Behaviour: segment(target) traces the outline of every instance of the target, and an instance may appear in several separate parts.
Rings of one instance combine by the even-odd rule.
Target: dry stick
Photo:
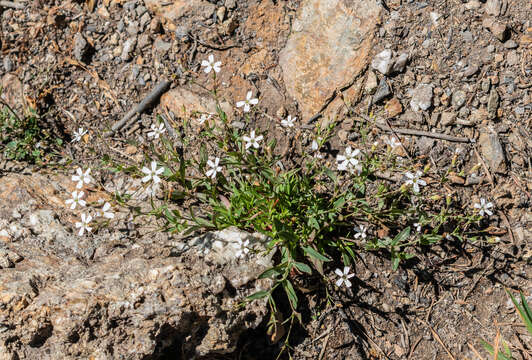
[[[440,344],[444,349],[452,360],[456,360],[456,359],[452,354],[448,348],[442,341],[437,332],[426,322],[425,323],[425,324],[430,330],[433,336]]]
[[[0,1],[0,7],[3,7],[17,9],[21,10],[25,8],[25,4],[17,2],[9,1]]]
[[[171,83],[166,80],[161,81],[140,103],[127,113],[125,114],[123,118],[112,127],[111,131],[105,135],[108,136],[122,128],[130,118],[137,114],[139,114],[146,110],[152,104],[159,99],[162,94],[167,91]]]
[[[412,129],[402,128],[389,128],[388,126],[382,125],[372,121],[366,115],[356,113],[356,115],[362,118],[366,121],[372,123],[380,129],[386,131],[394,132],[405,135],[422,136],[445,140],[453,142],[470,143],[475,143],[474,139],[460,137],[444,134]]]
[[[467,344],[468,346],[475,354],[479,359],[480,360],[484,360],[484,359],[472,345],[468,342]]]

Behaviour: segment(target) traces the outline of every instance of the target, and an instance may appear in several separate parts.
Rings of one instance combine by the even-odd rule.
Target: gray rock
[[[425,111],[430,108],[432,104],[433,90],[433,84],[420,84],[414,89],[410,103],[412,110],[416,111]]]
[[[79,61],[83,61],[85,60],[85,56],[89,48],[89,47],[88,43],[84,37],[81,33],[76,33],[74,37],[74,49],[73,51],[75,59]]]
[[[134,51],[137,43],[137,37],[133,37],[126,40],[123,46],[122,51],[120,56],[123,61],[127,61],[131,60]]]
[[[463,38],[465,42],[472,42],[473,40],[473,34],[469,31],[465,31],[461,33],[462,37]]]
[[[491,120],[495,119],[497,116],[497,110],[499,106],[500,98],[500,97],[496,89],[492,89],[490,92],[488,100],[487,108],[488,112],[488,119]]]
[[[135,12],[136,10],[137,17],[142,17],[148,11],[146,7],[142,5],[141,5],[137,7],[136,6]]]
[[[131,22],[130,22],[126,30],[127,33],[131,36],[136,36],[139,32],[139,24],[137,21],[133,21]]]
[[[465,77],[470,77],[474,75],[479,71],[479,67],[476,65],[470,65],[464,70],[463,75]]]
[[[505,13],[508,5],[506,0],[487,0],[485,6],[485,11],[488,15],[497,16],[498,16]]]
[[[375,56],[371,63],[372,69],[379,71],[382,75],[388,75],[392,70],[394,63],[392,59],[393,54],[391,49],[386,49],[381,52]]]
[[[495,19],[489,17],[484,19],[482,23],[483,27],[488,28],[493,35],[499,40],[503,42],[507,40],[509,36],[509,29],[507,25]]]
[[[483,79],[481,83],[481,88],[484,93],[488,93],[490,89],[491,85],[491,80],[488,78],[484,79]]]
[[[11,72],[13,69],[13,63],[11,59],[8,55],[6,55],[3,60],[3,64],[5,72]]]
[[[168,52],[171,48],[172,44],[169,42],[164,41],[161,39],[157,39],[154,44],[155,49],[160,52]]]
[[[467,96],[465,92],[461,90],[457,90],[452,94],[451,103],[455,108],[456,109],[460,109],[465,103],[467,99]]]
[[[443,112],[441,115],[440,121],[442,125],[447,126],[453,125],[455,123],[456,119],[456,113],[452,112]]]
[[[143,14],[140,19],[139,22],[141,30],[145,29],[147,25],[151,22],[152,19],[149,13],[147,12]]]
[[[510,39],[511,40],[509,40],[504,43],[504,47],[508,49],[514,49],[518,47],[518,45],[515,41]]]
[[[386,81],[386,77],[382,77],[380,81],[377,90],[374,95],[372,99],[372,103],[376,104],[377,103],[391,94],[390,88],[389,87]]]
[[[394,60],[394,64],[392,70],[393,72],[397,72],[398,73],[403,72],[409,59],[409,57],[408,53],[402,53]]]
[[[117,27],[117,31],[119,32],[123,32],[125,28],[125,24],[123,19],[122,19],[118,22]]]
[[[224,4],[226,8],[231,9],[229,10],[235,9],[237,5],[237,1],[235,0],[225,0]]]
[[[482,132],[479,138],[479,144],[481,153],[483,157],[486,161],[491,171],[502,172],[506,170],[504,150],[500,142],[497,134],[493,132],[489,129],[482,129]]]

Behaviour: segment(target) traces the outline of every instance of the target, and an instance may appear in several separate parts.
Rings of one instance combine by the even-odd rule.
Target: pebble
[[[409,57],[408,53],[401,53],[395,60],[392,69],[393,72],[399,72],[397,73],[403,72],[409,59]]]
[[[386,49],[381,52],[375,56],[375,57],[372,61],[371,65],[373,69],[378,71],[382,74],[384,75],[388,75],[391,71],[393,66],[392,56],[392,52],[390,49]]]
[[[456,90],[452,95],[451,103],[456,109],[460,109],[465,103],[467,99],[467,96],[465,92],[461,90]]]
[[[454,124],[456,120],[457,115],[453,112],[444,112],[441,114],[440,121],[443,126],[449,126]]]
[[[373,97],[372,101],[374,104],[377,103],[383,99],[391,94],[390,88],[389,87],[386,81],[386,77],[383,77],[380,81],[376,92],[374,96]]]
[[[504,43],[504,47],[508,49],[514,49],[518,47],[518,44],[513,40],[509,40]]]
[[[145,29],[145,28],[151,21],[152,20],[150,14],[146,12],[146,13],[143,14],[139,21],[141,29]]]
[[[392,98],[392,99],[387,102],[385,106],[388,117],[394,117],[402,113],[402,106],[399,100],[395,97]]]
[[[88,43],[81,33],[76,33],[74,37],[74,49],[73,51],[75,59],[79,61],[83,61],[87,51],[88,47]]]
[[[432,21],[435,26],[438,26],[438,21],[441,17],[441,15],[439,13],[435,12],[430,12],[430,17]]]
[[[482,24],[484,28],[488,28],[493,35],[499,40],[502,42],[506,41],[509,36],[509,31],[507,25],[495,19],[491,18],[485,18],[482,23]]]
[[[145,6],[141,5],[139,6],[135,9],[137,16],[137,17],[141,17],[142,16],[147,12],[147,8]]]
[[[470,77],[474,75],[479,71],[479,67],[476,65],[470,65],[464,70],[463,75],[465,77]]]
[[[216,15],[219,21],[219,22],[223,22],[225,20],[226,12],[227,10],[225,6],[221,6],[216,12]]]
[[[224,2],[225,7],[232,10],[232,9],[236,8],[237,3],[236,0],[225,0],[225,4]]]
[[[500,97],[496,89],[492,89],[489,95],[487,108],[488,112],[488,119],[491,120],[495,119],[497,116],[497,110],[499,106],[500,98]]]
[[[117,31],[119,32],[123,32],[125,28],[125,24],[123,19],[122,19],[118,22],[117,27]]]
[[[465,31],[461,33],[462,37],[465,42],[472,42],[473,40],[473,34],[469,31]]]
[[[488,164],[492,171],[505,171],[505,162],[504,151],[497,134],[488,131],[485,128],[479,137],[479,145],[482,155]]]
[[[152,40],[150,36],[147,34],[142,34],[139,36],[138,43],[138,48],[141,49],[142,49],[151,44]]]
[[[378,84],[377,81],[377,77],[374,72],[370,70],[368,73],[366,81],[365,88],[364,88],[366,93],[370,94],[374,93],[377,88]]]
[[[477,0],[471,0],[465,4],[465,9],[470,10],[475,10],[480,8],[481,7],[481,3]]]
[[[171,48],[172,43],[164,41],[161,39],[157,39],[154,44],[156,50],[162,52],[168,52]]]
[[[132,38],[127,39],[123,46],[123,48],[120,56],[123,61],[127,61],[131,60],[135,47],[137,43],[137,39],[136,37],[132,37]]]
[[[3,65],[6,72],[11,72],[13,69],[13,63],[10,57],[9,56],[5,56],[3,60]]]
[[[489,78],[485,79],[483,79],[481,83],[481,88],[484,93],[488,93],[490,89],[491,85],[491,82]]]
[[[506,0],[487,0],[485,4],[485,10],[486,14],[494,16],[499,16],[504,11],[507,6],[507,3],[505,7]]]
[[[420,84],[414,89],[412,98],[410,102],[410,105],[413,111],[425,111],[429,109],[432,104],[433,90],[433,86],[430,84]]]
[[[131,36],[136,36],[139,32],[139,26],[138,22],[134,21],[128,25],[126,32]]]

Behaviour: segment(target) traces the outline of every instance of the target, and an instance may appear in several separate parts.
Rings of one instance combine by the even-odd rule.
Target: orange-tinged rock
[[[399,100],[398,99],[394,97],[386,103],[385,107],[386,111],[388,117],[394,117],[402,113],[403,109],[401,104]]]
[[[292,26],[292,32],[285,47],[279,55],[279,63],[283,71],[283,77],[288,94],[297,100],[303,115],[303,121],[307,120],[319,111],[336,90],[350,85],[365,67],[370,59],[371,52],[373,45],[373,33],[380,19],[381,8],[377,3],[360,0],[306,0],[300,7],[296,18]]]

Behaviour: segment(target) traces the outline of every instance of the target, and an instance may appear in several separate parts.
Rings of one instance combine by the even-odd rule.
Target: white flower
[[[206,121],[210,119],[212,115],[210,114],[203,114],[200,116],[199,123],[201,125]]]
[[[248,91],[247,93],[246,100],[240,101],[239,100],[236,104],[237,107],[241,107],[244,106],[243,112],[249,112],[250,108],[250,105],[255,105],[259,102],[257,98],[252,98],[252,91]]]
[[[85,200],[80,199],[84,196],[84,192],[82,191],[81,190],[78,194],[78,191],[74,191],[72,194],[72,199],[67,199],[65,202],[67,205],[70,204],[70,209],[75,209],[76,205],[85,206],[86,204]]]
[[[283,119],[281,122],[281,125],[284,127],[294,127],[294,123],[297,119],[297,117],[292,118],[291,115],[288,115],[287,119]]]
[[[421,232],[421,224],[417,223],[414,223],[413,225],[416,229],[416,230],[418,233]]]
[[[420,185],[422,186],[426,186],[426,182],[424,180],[420,179],[423,174],[422,172],[418,170],[415,175],[410,172],[406,172],[405,177],[406,175],[407,179],[405,183],[407,185],[411,184],[413,185],[413,189],[415,193],[419,193],[420,191]]]
[[[236,253],[234,254],[238,257],[242,257],[246,256],[249,252],[249,248],[248,248],[250,241],[248,240],[242,241],[242,239],[238,239],[238,243],[234,245],[237,249]]]
[[[145,174],[146,174],[146,176],[142,178],[142,182],[147,182],[151,180],[153,180],[154,184],[158,184],[161,180],[158,175],[165,171],[163,167],[157,169],[157,163],[154,161],[151,162],[151,169],[147,168],[148,167],[143,167],[141,171]]]
[[[312,151],[315,152],[314,157],[319,159],[323,159],[323,155],[319,152],[319,146],[318,141],[322,141],[321,137],[317,137],[319,138],[313,140],[311,146]]]
[[[211,53],[211,55],[209,55],[208,60],[203,60],[201,64],[201,66],[203,66],[205,67],[204,71],[205,73],[209,73],[214,69],[215,72],[218,73],[220,71],[221,61],[214,62],[214,57]]]
[[[217,173],[222,171],[222,167],[219,166],[220,158],[216,157],[213,162],[210,158],[207,162],[207,164],[210,168],[206,173],[207,176],[213,179],[215,179],[217,175]]]
[[[111,204],[107,202],[105,202],[105,203],[101,210],[102,212],[103,213],[98,212],[97,214],[98,216],[102,216],[108,219],[113,219],[115,216],[113,212],[108,210],[112,209],[111,208]]]
[[[401,144],[397,139],[396,137],[392,136],[388,137],[390,138],[385,138],[385,143],[391,147],[392,149],[392,150],[401,145]]]
[[[160,135],[164,133],[166,129],[165,130],[165,126],[162,122],[158,127],[154,124],[151,125],[151,129],[152,131],[147,134],[149,138],[150,137],[154,137],[156,139],[158,139]]]
[[[76,222],[75,224],[76,228],[80,228],[79,232],[79,236],[82,236],[84,233],[84,231],[91,232],[92,228],[88,226],[92,220],[92,216],[91,215],[87,215],[84,213],[82,214],[81,215],[81,222]]]
[[[88,131],[80,127],[78,130],[79,131],[74,131],[74,135],[72,141],[70,142],[79,142],[81,140],[82,136],[86,134],[87,132]]]
[[[348,170],[351,171],[355,168],[358,172],[362,172],[362,167],[359,163],[357,157],[360,153],[360,150],[357,149],[353,150],[349,145],[345,151],[345,155],[337,155],[336,162],[337,160],[337,167],[339,171],[344,171]]]
[[[359,229],[355,228],[355,232],[356,230],[357,232],[354,237],[356,238],[354,239],[362,238],[360,239],[364,239],[368,236],[367,235],[366,233],[368,228],[365,226],[360,224]]]
[[[485,202],[487,201],[483,198],[480,198],[480,203],[475,203],[474,206],[475,208],[479,209],[479,214],[480,216],[484,216],[484,214],[487,214],[489,216],[493,215],[493,212],[490,210],[489,209],[493,207],[493,203],[491,202]]]
[[[259,142],[263,139],[263,135],[255,136],[255,130],[252,130],[249,136],[243,136],[243,139],[246,143],[245,148],[246,150],[250,148],[252,146],[256,149],[258,149],[260,145],[259,146]]]
[[[335,271],[335,272],[339,277],[339,278],[336,282],[336,284],[339,288],[342,284],[346,284],[344,285],[349,288],[353,285],[349,279],[353,277],[354,275],[355,274],[350,274],[350,268],[349,266],[345,266],[343,272],[338,267]]]
[[[73,175],[72,177],[72,181],[77,182],[76,188],[81,189],[84,183],[88,184],[92,181],[92,177],[90,175],[91,170],[89,167],[84,173],[80,167],[78,167],[76,171],[78,175]]]

